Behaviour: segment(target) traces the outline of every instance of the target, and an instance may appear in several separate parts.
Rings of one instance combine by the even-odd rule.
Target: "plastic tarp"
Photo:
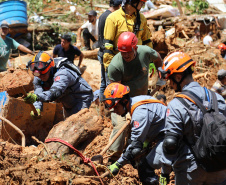
[[[148,19],[148,18],[155,19],[159,18],[160,17],[164,18],[171,17],[179,16],[180,14],[178,8],[175,8],[171,6],[167,5],[160,7],[160,9],[155,10],[151,10],[147,12],[143,12],[144,16]]]
[[[5,91],[1,92],[0,93],[0,112],[2,108],[6,102],[7,98],[7,92]]]
[[[220,11],[225,12],[226,12],[226,5],[224,1],[225,0],[207,0],[208,3],[213,6],[219,9]]]

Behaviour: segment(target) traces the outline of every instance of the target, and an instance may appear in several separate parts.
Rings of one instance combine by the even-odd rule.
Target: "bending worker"
[[[159,183],[157,174],[155,175],[154,169],[160,169],[162,166],[162,173],[160,179],[162,183],[160,184],[166,185],[169,180],[169,174],[171,171],[171,166],[163,165],[161,161],[163,151],[162,150],[162,142],[164,138],[164,128],[165,124],[166,112],[167,108],[161,101],[157,100],[151,96],[145,95],[138,96],[131,98],[129,97],[130,88],[119,83],[112,83],[105,88],[104,96],[104,100],[105,106],[109,109],[114,108],[115,113],[121,116],[125,115],[129,112],[132,118],[130,123],[132,128],[131,129],[131,133],[130,142],[124,153],[122,155],[116,162],[109,167],[113,175],[116,175],[121,167],[126,164],[129,163],[139,162],[138,167],[138,171],[139,177],[143,185],[158,185]],[[157,144],[151,149],[151,145],[152,141]]]
[[[24,99],[26,103],[33,103],[40,117],[40,112],[42,109],[42,102],[56,101],[62,103],[65,111],[65,116],[68,117],[73,114],[77,113],[79,111],[84,108],[89,108],[90,105],[93,98],[93,93],[91,88],[87,82],[82,78],[79,69],[73,64],[65,58],[59,57],[54,59],[48,54],[42,51],[40,51],[28,64],[29,69],[33,72],[34,78],[34,93],[29,93],[27,97]],[[35,116],[32,110],[31,116],[35,117]]]

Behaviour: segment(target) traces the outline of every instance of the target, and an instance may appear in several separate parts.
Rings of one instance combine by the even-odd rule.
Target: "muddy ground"
[[[47,144],[43,143],[48,134],[47,130],[41,130],[39,126],[36,130],[35,125],[41,125],[29,119],[29,113],[27,113],[26,121],[21,121],[23,116],[10,114],[7,118],[12,119],[14,124],[21,123],[18,125],[26,125],[30,121],[29,130],[33,129],[42,133],[42,137],[32,138],[32,135],[28,136],[31,142],[26,147],[22,147],[18,144],[15,144],[10,137],[10,133],[0,141],[0,184],[20,185],[31,184],[49,185],[90,184],[109,184],[114,185],[118,184],[131,185],[136,185],[141,184],[139,180],[137,170],[128,164],[123,167],[115,178],[98,178],[90,163],[85,164],[80,156],[70,149],[70,154],[66,155],[63,154],[59,155],[46,149]],[[200,23],[196,24],[190,21],[184,20],[175,23],[176,32],[169,37],[165,37],[166,29],[159,29],[159,31],[151,25],[149,26],[152,31],[152,40],[155,48],[161,55],[163,59],[168,53],[176,51],[183,51],[190,55],[196,62],[194,77],[201,85],[210,88],[217,79],[217,71],[222,68],[226,69],[226,62],[221,56],[219,51],[216,46],[225,40],[225,35],[221,34],[223,32],[213,27],[207,27],[214,32],[214,41],[215,47],[204,46],[202,42],[196,43],[189,42],[194,35],[194,30]],[[109,112],[105,110],[102,115],[98,102],[94,102],[91,107],[93,114],[89,113],[81,119],[87,120],[95,115],[102,117],[97,119],[101,121],[101,128],[98,132],[97,136],[86,142],[82,141],[74,147],[79,150],[85,157],[89,158],[100,153],[107,144],[112,128],[111,121],[109,117]],[[6,85],[14,92],[12,99],[23,107],[21,99],[21,95],[16,88],[24,84],[29,84],[31,85],[25,86],[27,92],[33,90],[30,82],[33,79],[24,78],[18,69],[13,73],[9,71],[0,74],[1,83],[0,88],[2,91]],[[96,60],[84,59],[82,69],[85,71],[83,76],[93,89],[93,91],[99,89],[100,83],[100,63]],[[61,124],[63,120],[61,108],[56,108],[55,113],[58,117],[53,116],[56,122],[53,123],[44,123],[42,129],[52,129],[44,125],[51,124],[51,127],[56,124]],[[155,94],[164,93],[167,98],[167,102],[173,99],[175,92],[171,89],[168,84]],[[102,174],[106,171],[107,159],[110,154],[107,152],[104,156],[104,165],[100,165],[96,164],[97,171]],[[16,78],[20,78],[20,83],[12,87],[13,81],[8,81],[9,77],[5,78],[7,73]],[[74,123],[78,120],[77,115],[72,115],[69,119]],[[2,122],[1,133],[7,131],[6,123]],[[150,89],[155,89],[154,78],[150,80]],[[170,184],[174,184],[174,176],[172,171]],[[190,39],[181,34],[183,29]],[[160,170],[156,170],[156,174],[160,174]],[[29,107],[26,107],[26,112],[29,112]],[[12,106],[10,111],[17,108]],[[94,127],[97,122],[93,121]],[[92,129],[89,127],[84,130]],[[203,32],[202,39],[205,33]],[[78,62],[76,59],[75,64]],[[24,129],[26,133],[26,127]]]
[[[101,184],[101,183],[90,164],[85,164],[79,156],[75,154],[65,155],[57,156],[54,154],[48,154],[45,148],[45,144],[34,141],[35,145],[23,147],[11,143],[5,140],[0,140],[0,156],[1,160],[0,164],[1,168],[0,173],[0,184],[70,184]],[[190,45],[185,48],[180,48],[181,52],[185,50],[193,59],[197,61],[194,77],[201,85],[206,85],[209,89],[215,81],[217,72],[219,68],[226,68],[225,62],[221,57],[218,49],[204,46],[200,43]],[[108,112],[106,110],[103,120],[103,130],[88,144],[78,146],[79,150],[83,153],[83,155],[89,158],[101,152],[108,142],[108,140],[112,127]],[[132,166],[128,164],[121,169],[119,174],[114,178],[102,178],[103,184],[140,184],[137,171]],[[86,71],[83,76],[90,84],[94,91],[100,86],[100,66],[97,60],[84,59],[83,64]],[[170,101],[174,97],[174,92],[167,84],[160,92],[165,94],[167,97],[167,101]],[[96,166],[100,175],[106,171],[108,152],[104,156],[104,166]],[[98,104],[93,103],[92,108],[99,112]],[[174,176],[172,172],[171,177],[171,185],[174,181]],[[159,174],[160,170],[156,170],[156,173]]]

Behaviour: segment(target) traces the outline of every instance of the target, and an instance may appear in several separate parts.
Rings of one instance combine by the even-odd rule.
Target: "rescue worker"
[[[222,52],[221,53],[222,58],[226,59],[226,45],[223,43],[222,43],[218,45],[218,49]]]
[[[225,100],[226,103],[226,70],[224,69],[220,69],[217,74],[217,78],[218,78],[216,82],[213,85],[211,89],[212,91],[216,92],[222,96],[223,96],[223,97]]]
[[[107,72],[107,68],[115,54],[117,54],[118,53],[117,48],[118,39],[121,34],[121,33],[126,32],[126,31],[135,33],[138,39],[138,45],[147,45],[151,47],[153,47],[150,38],[151,36],[150,31],[147,25],[147,21],[143,14],[142,15],[139,11],[144,4],[145,4],[146,0],[123,0],[122,3],[122,7],[118,10],[112,13],[107,17],[104,30],[105,48],[103,57],[103,61],[105,68]]]
[[[158,52],[147,46],[143,46],[141,45],[137,46],[138,40],[135,34],[131,32],[123,32],[120,36],[118,40],[118,49],[120,52],[114,56],[108,68],[108,74],[110,82],[118,82],[124,85],[128,85],[130,89],[130,96],[132,97],[140,95],[147,95],[148,92],[149,64],[153,62],[157,68],[158,67],[162,66],[162,60]],[[109,161],[113,162],[118,159],[123,150],[126,136],[126,132],[127,131],[123,132],[111,146],[109,150],[116,153],[110,157]],[[122,126],[126,122],[125,117],[121,117],[114,113],[111,114],[113,129],[111,134],[110,139],[115,135]]]
[[[97,54],[99,62],[100,60],[101,68],[101,77],[100,94],[100,101],[102,101],[103,97],[104,89],[105,91],[106,86],[110,83],[106,72],[105,71],[104,65],[103,63],[104,45],[104,30],[106,19],[111,13],[117,10],[121,7],[122,1],[123,0],[110,0],[109,6],[111,6],[99,17],[98,32],[98,39],[100,50],[99,48],[98,55]]]
[[[154,169],[160,169],[162,166],[161,184],[166,185],[169,180],[169,174],[171,171],[171,166],[168,166],[161,163],[162,153],[162,143],[164,136],[164,130],[166,113],[167,107],[161,101],[157,100],[151,96],[144,95],[133,97],[131,98],[129,94],[130,88],[119,83],[111,83],[106,87],[104,94],[104,100],[105,106],[109,109],[114,108],[114,112],[119,115],[123,116],[129,112],[131,115],[131,132],[130,143],[120,158],[113,164],[109,168],[112,174],[115,175],[118,173],[120,168],[124,165],[128,163],[134,164],[134,162],[138,161],[138,172],[140,180],[143,185],[159,185],[158,176],[155,174]],[[157,144],[151,149],[151,145],[152,141]]]
[[[221,185],[226,184],[226,170],[222,171],[214,172],[207,172],[202,168],[198,165],[192,152],[189,145],[192,145],[197,138],[196,132],[200,131],[200,125],[202,125],[203,115],[199,108],[191,101],[182,97],[186,102],[189,106],[186,106],[180,102],[178,98],[174,98],[168,105],[166,117],[165,132],[165,137],[163,143],[163,149],[166,159],[164,163],[173,165],[173,170],[175,174],[176,185],[202,185],[206,184],[211,185]],[[209,101],[205,101],[205,95],[206,97],[205,89],[199,85],[199,83],[194,81],[192,74],[194,70],[195,61],[192,60],[190,56],[185,53],[181,52],[175,52],[165,57],[163,65],[159,70],[163,78],[170,80],[170,86],[177,92],[189,91],[196,95],[201,100],[202,100],[205,106],[210,108],[211,106],[210,102],[212,101],[212,96],[209,96]],[[222,114],[226,115],[226,106],[223,97],[216,93],[218,104],[219,110]],[[199,123],[199,126],[195,127],[192,121],[191,115],[195,117],[197,123]],[[192,107],[189,109],[186,107]]]
[[[30,115],[34,118],[39,118],[42,108],[43,102],[56,101],[62,103],[65,111],[65,116],[68,117],[84,108],[89,108],[91,104],[93,97],[93,93],[91,88],[87,82],[81,77],[81,74],[77,67],[65,58],[59,57],[54,59],[48,54],[42,51],[34,56],[32,60],[28,63],[28,67],[32,72],[34,76],[34,82],[33,80],[34,88],[34,93],[29,93],[24,99],[25,102],[30,104],[34,103],[34,105],[39,115],[34,115],[33,110]]]

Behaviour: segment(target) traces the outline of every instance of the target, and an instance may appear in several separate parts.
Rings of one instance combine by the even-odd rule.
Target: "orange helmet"
[[[161,78],[168,79],[172,74],[176,73],[180,73],[185,71],[188,67],[192,65],[194,66],[196,62],[192,60],[190,56],[185,53],[181,52],[175,52],[173,53],[172,53],[165,58],[163,62],[163,66],[158,68],[160,72]]]
[[[116,104],[118,104],[120,100],[122,100],[125,96],[126,95],[130,92],[130,88],[127,86],[125,86],[119,83],[112,83],[108,85],[105,90],[104,93],[103,101],[104,101],[106,107],[109,109],[113,108]]]
[[[218,45],[218,49],[222,50],[226,50],[226,45],[223,43],[222,43]]]
[[[49,54],[42,51],[38,51],[40,52],[34,56],[31,61],[28,62],[28,66],[35,76],[39,76],[45,74],[49,71],[51,67],[54,67],[55,63],[54,65],[54,61],[53,59]]]

